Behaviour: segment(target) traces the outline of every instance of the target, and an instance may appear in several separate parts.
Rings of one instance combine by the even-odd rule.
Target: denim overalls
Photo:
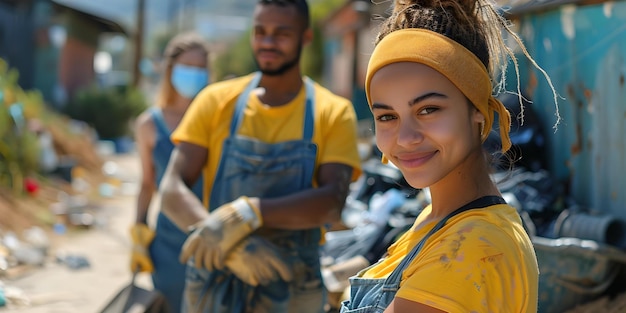
[[[368,269],[375,266],[376,264],[362,270],[355,276],[350,278],[350,299],[343,301],[340,313],[382,313],[387,308],[394,298],[398,289],[399,289],[403,271],[412,261],[416,257],[428,238],[443,227],[450,218],[465,211],[472,209],[484,208],[493,205],[506,203],[501,197],[495,196],[486,196],[475,200],[452,212],[437,223],[419,242],[392,272],[387,278],[373,279],[360,278]]]
[[[156,235],[149,248],[149,252],[154,265],[155,270],[152,274],[153,286],[164,294],[173,313],[180,312],[185,279],[185,270],[186,266],[179,261],[180,251],[187,237],[178,227],[161,212],[159,212],[155,229]],[[164,120],[161,109],[153,108],[150,111],[156,130],[156,139],[152,154],[155,168],[156,187],[160,184],[162,178],[175,145],[170,140],[170,131]],[[202,199],[202,178],[194,186],[192,190],[196,196]]]
[[[321,236],[319,228],[297,231],[262,228],[253,233],[271,241],[278,247],[283,258],[292,268],[294,278],[293,282],[276,281],[267,286],[253,287],[245,284],[228,271],[209,271],[188,266],[185,304],[189,311],[208,313],[226,312],[230,313],[257,312],[279,313],[286,312],[321,313],[326,299],[322,283],[319,260],[319,244]],[[303,134],[302,139],[270,144],[237,134],[251,91],[258,86],[261,77],[261,73],[257,73],[237,100],[230,131],[230,135],[223,143],[222,154],[210,199],[210,210],[214,209],[241,196],[273,198],[287,195],[311,188],[317,153],[317,147],[312,141],[314,122],[314,85],[308,78],[304,79],[306,91],[306,102]],[[263,260],[250,260],[256,262]]]

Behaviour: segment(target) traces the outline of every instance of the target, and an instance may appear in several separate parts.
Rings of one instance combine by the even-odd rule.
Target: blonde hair
[[[179,56],[185,52],[196,49],[201,51],[205,54],[207,61],[207,71],[209,68],[209,44],[203,37],[196,33],[191,32],[187,33],[182,33],[172,38],[168,43],[164,51],[162,65],[163,74],[160,85],[159,92],[156,99],[156,105],[160,107],[165,107],[173,102],[173,99],[176,93],[171,81],[172,69],[174,64]]]

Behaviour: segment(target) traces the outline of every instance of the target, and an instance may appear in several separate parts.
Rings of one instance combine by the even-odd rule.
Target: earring
[[[388,164],[389,161],[388,161],[387,157],[383,154],[381,158],[381,163],[384,164]]]
[[[480,122],[480,135],[481,139],[484,139],[485,135],[484,136],[485,121],[481,121],[483,122]]]

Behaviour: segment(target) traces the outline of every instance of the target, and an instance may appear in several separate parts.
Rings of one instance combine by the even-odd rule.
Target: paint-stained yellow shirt
[[[538,290],[538,267],[535,253],[530,239],[523,228],[521,221],[515,209],[507,205],[495,205],[486,208],[467,211],[450,219],[443,228],[434,234],[427,241],[420,252],[404,271],[397,297],[425,304],[444,311],[453,313],[496,312],[518,313],[537,312]],[[389,248],[387,257],[363,274],[364,278],[386,278],[409,252],[437,222],[432,222],[416,230],[411,229],[400,238]],[[416,220],[414,227],[431,211],[429,205]]]

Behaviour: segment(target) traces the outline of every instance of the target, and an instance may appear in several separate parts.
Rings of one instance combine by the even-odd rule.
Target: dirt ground
[[[10,306],[0,307],[0,312],[45,313],[82,313],[99,312],[114,295],[130,281],[131,275],[128,268],[130,242],[128,235],[128,230],[134,218],[135,202],[140,171],[138,157],[133,153],[122,155],[105,156],[105,161],[112,161],[117,167],[117,174],[123,186],[111,197],[104,198],[98,203],[97,222],[92,228],[72,230],[64,234],[50,234],[52,242],[45,265],[41,267],[30,267],[13,271],[9,277],[0,278],[4,284],[5,294],[13,296],[17,301],[9,302]],[[60,262],[59,260],[71,260],[67,257],[88,262],[88,267],[76,268],[70,266],[71,262]],[[145,274],[139,274],[139,284],[145,287],[151,288],[149,277]]]

